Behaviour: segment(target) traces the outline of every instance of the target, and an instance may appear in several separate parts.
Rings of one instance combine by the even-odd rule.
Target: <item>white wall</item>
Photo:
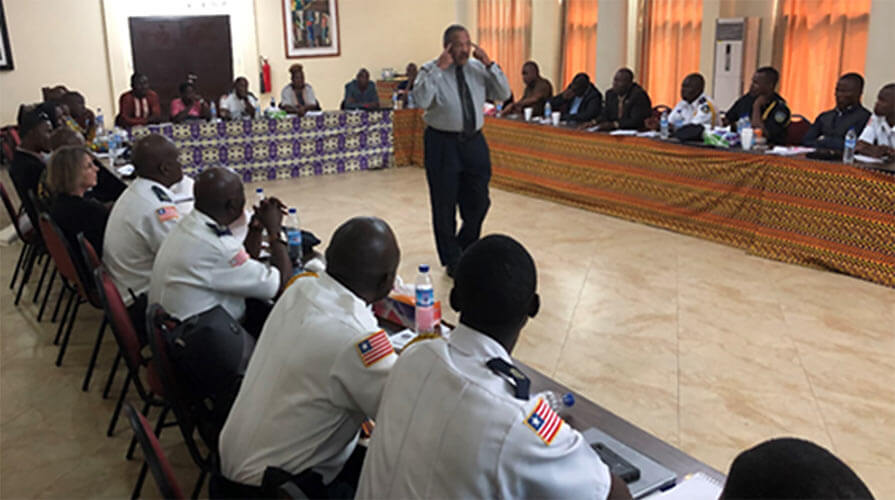
[[[22,103],[32,103],[41,101],[41,87],[63,84],[84,94],[89,106],[110,110],[112,102],[106,58],[101,5],[100,0],[5,0],[3,3],[14,65],[14,71],[0,71],[0,125],[14,123],[18,106]]]

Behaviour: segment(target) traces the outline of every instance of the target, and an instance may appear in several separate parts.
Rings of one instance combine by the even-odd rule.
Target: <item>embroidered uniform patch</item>
[[[545,444],[550,445],[558,433],[564,421],[553,410],[543,398],[540,397],[534,409],[525,420],[526,425],[531,429],[543,440]]]
[[[776,122],[781,123],[786,119],[786,114],[782,111],[778,111],[774,114],[774,118]]]
[[[179,215],[175,206],[168,206],[160,208],[156,211],[158,217],[161,222],[164,222],[169,220],[178,218]]]
[[[243,264],[248,261],[249,257],[248,253],[244,249],[240,249],[240,250],[234,257],[230,259],[229,263],[230,263],[231,267],[237,267]]]
[[[365,367],[369,367],[394,352],[392,344],[384,330],[380,330],[364,339],[356,345],[361,360]]]

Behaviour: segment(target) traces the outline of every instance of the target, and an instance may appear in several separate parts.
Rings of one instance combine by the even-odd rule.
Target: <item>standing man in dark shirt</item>
[[[511,95],[505,74],[484,50],[471,42],[466,28],[460,25],[451,25],[443,34],[443,51],[438,58],[423,65],[413,90],[413,101],[424,110],[423,119],[427,126],[424,135],[424,161],[429,189],[435,239],[441,264],[447,267],[447,274],[451,276],[464,250],[479,238],[484,219],[490,205],[489,188],[491,165],[489,148],[481,129],[484,123],[483,106],[486,99],[503,101]],[[456,214],[458,207],[462,221],[461,229],[456,231]]]
[[[633,81],[634,75],[630,69],[623,68],[618,70],[614,76],[612,87],[606,94],[605,105],[596,121],[599,131],[610,131],[618,129],[638,130],[643,128],[645,120],[652,114],[652,107],[650,97],[644,89]]]
[[[766,66],[758,69],[753,76],[749,92],[737,100],[724,117],[724,126],[733,123],[743,116],[750,118],[752,128],[760,128],[770,144],[784,144],[791,117],[791,113],[784,99],[775,91],[779,78],[779,72],[772,67]]]
[[[587,122],[596,118],[602,112],[603,96],[590,80],[586,73],[577,73],[566,90],[550,99],[552,110],[561,112],[561,119],[576,122]]]
[[[522,99],[505,108],[502,115],[506,115],[514,113],[522,113],[525,108],[529,107],[533,107],[533,116],[540,116],[544,114],[545,103],[549,101],[553,94],[553,88],[550,81],[540,76],[538,65],[533,61],[528,61],[523,64],[522,71],[522,76],[525,87]]]
[[[837,83],[835,91],[836,107],[819,115],[809,130],[803,138],[802,142],[805,146],[838,150],[844,150],[844,137],[850,129],[855,129],[856,137],[860,135],[872,113],[861,105],[861,99],[864,83],[863,77],[856,73],[849,73],[842,76]]]

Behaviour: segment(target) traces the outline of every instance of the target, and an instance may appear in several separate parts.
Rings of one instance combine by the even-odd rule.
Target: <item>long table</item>
[[[195,175],[204,168],[211,166],[224,166],[232,168],[241,174],[245,182],[290,178],[392,167],[394,162],[392,111],[331,111],[300,117],[291,116],[286,118],[224,121],[215,123],[194,121],[177,124],[170,123],[135,127],[130,130],[132,140],[151,133],[160,133],[178,144],[185,173]]]
[[[895,288],[895,175],[842,164],[691,146],[643,138],[614,136],[505,119],[486,117],[484,130],[490,148],[493,172],[492,183],[498,187],[692,235],[744,249],[752,254],[787,262],[833,270]],[[420,110],[401,110],[394,114],[395,156],[397,165],[422,165],[424,127]]]

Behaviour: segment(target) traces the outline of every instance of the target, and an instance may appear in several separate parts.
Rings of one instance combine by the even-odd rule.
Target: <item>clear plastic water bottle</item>
[[[502,102],[498,102],[496,106],[497,114],[498,115],[500,115],[502,113],[503,109],[503,104]]]
[[[437,325],[435,317],[434,296],[434,291],[429,271],[429,266],[424,264],[419,266],[419,271],[416,278],[415,287],[415,320],[416,332],[419,334],[430,334],[436,332]]]
[[[104,116],[101,108],[97,108],[95,116],[96,125],[95,136],[99,137],[105,134],[104,120]]]
[[[255,195],[254,206],[260,207],[262,202],[264,201],[265,197],[263,188],[259,187],[255,189]]]
[[[545,103],[544,110],[544,117],[549,120],[551,119],[552,111],[552,107],[549,101],[549,100]]]
[[[217,119],[217,109],[216,105],[213,101],[210,105],[210,109],[211,121],[216,123]]]
[[[575,403],[575,399],[573,394],[569,392],[561,395],[553,391],[545,391],[542,396],[555,412],[562,417],[567,417],[570,411],[571,407],[573,407]]]
[[[408,109],[411,109],[415,107],[414,99],[413,96],[412,92],[408,90],[407,93],[407,97],[406,106],[404,106]]]
[[[255,106],[255,111],[254,118],[257,119],[262,117],[262,113],[260,103],[259,101]]]
[[[668,113],[667,111],[663,111],[660,118],[660,137],[663,139],[668,139],[669,135],[669,126]]]
[[[268,118],[273,118],[277,111],[277,109],[274,98],[271,98],[270,105],[267,109],[265,113]]]
[[[843,158],[843,163],[850,165],[854,163],[855,150],[857,141],[857,134],[854,128],[850,128],[845,137],[844,143]]]
[[[115,130],[111,130],[108,136],[108,149],[111,166],[114,167],[116,163],[117,159],[118,149],[120,148],[122,140],[120,134]]]
[[[392,97],[393,110],[398,110],[399,108],[399,97],[397,92],[393,92]]]
[[[289,208],[285,228],[287,236],[289,257],[294,264],[294,272],[300,272],[302,267],[302,233],[301,233],[299,216],[296,208]]]

